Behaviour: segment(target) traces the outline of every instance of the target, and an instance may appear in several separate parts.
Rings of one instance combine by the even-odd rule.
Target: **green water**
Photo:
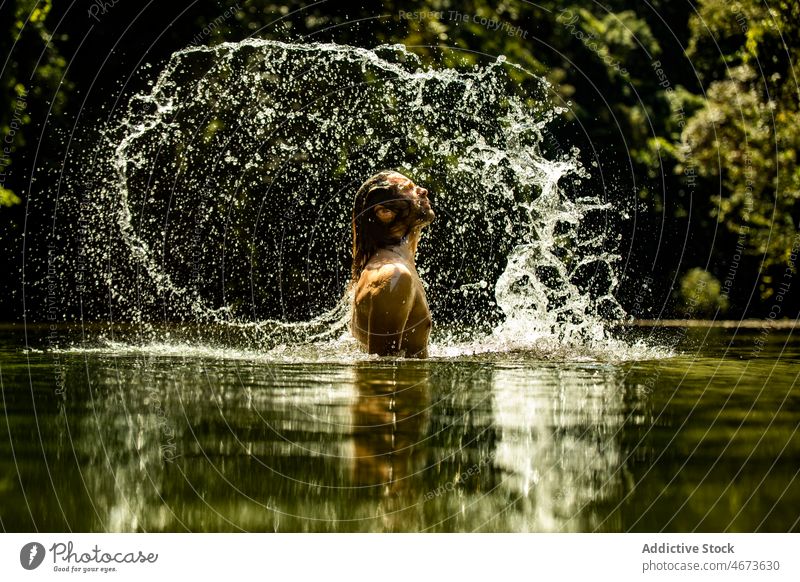
[[[226,356],[223,352],[114,349],[86,351],[21,350],[26,342],[20,328],[0,332],[3,413],[0,417],[0,526],[8,531],[799,531],[800,524],[800,342],[787,331],[760,332],[705,329],[661,333],[681,340],[675,356],[635,361],[549,361],[517,353],[416,361],[264,359]],[[46,331],[29,331],[28,346],[46,348]]]

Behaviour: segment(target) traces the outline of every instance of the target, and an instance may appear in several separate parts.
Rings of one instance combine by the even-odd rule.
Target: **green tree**
[[[765,299],[773,294],[773,271],[788,265],[800,210],[800,169],[797,163],[800,146],[800,114],[796,81],[792,65],[800,54],[799,32],[800,6],[797,2],[774,2],[767,11],[761,3],[750,0],[730,4],[719,0],[703,0],[691,23],[692,35],[688,53],[698,64],[702,75],[708,82],[705,102],[687,124],[681,136],[680,150],[683,163],[695,163],[713,202],[709,212],[731,232],[741,237],[747,251],[761,262],[761,296]],[[715,62],[714,55],[720,46],[730,51],[722,55],[722,66]]]
[[[65,82],[64,73],[66,62],[58,51],[46,26],[45,22],[52,8],[52,0],[17,0],[3,4],[2,11],[6,28],[2,33],[2,44],[3,54],[9,57],[0,77],[0,131],[2,138],[0,145],[0,207],[14,206],[22,201],[20,195],[11,188],[9,182],[15,160],[30,143],[29,127],[33,118],[32,113],[46,110],[52,100],[52,113],[59,114],[66,104]]]

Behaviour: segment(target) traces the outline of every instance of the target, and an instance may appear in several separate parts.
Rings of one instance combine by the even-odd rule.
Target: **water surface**
[[[681,342],[671,353],[654,359],[544,357],[528,352],[491,353],[416,361],[291,353],[261,357],[255,352],[114,344],[83,350],[80,340],[67,349],[50,350],[47,329],[28,329],[28,351],[21,328],[5,329],[0,336],[2,384],[0,518],[6,531],[571,531],[799,531],[800,391],[797,386],[800,345],[791,331],[770,331],[762,348],[760,330],[694,329],[661,333],[661,340]]]

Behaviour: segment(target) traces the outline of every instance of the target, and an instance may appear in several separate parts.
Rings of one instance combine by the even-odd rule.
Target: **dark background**
[[[195,42],[210,44],[253,37],[298,41],[333,42],[369,47],[384,43],[404,43],[434,66],[456,66],[436,46],[461,47],[459,67],[501,54],[550,80],[567,113],[552,129],[551,154],[578,146],[586,163],[597,161],[599,169],[585,186],[612,203],[627,219],[619,221],[619,301],[634,318],[678,317],[797,317],[800,297],[795,288],[780,294],[780,284],[794,280],[792,244],[797,241],[800,191],[798,90],[793,65],[798,54],[800,11],[796,2],[759,2],[620,2],[506,2],[499,10],[487,2],[238,2],[37,2],[30,0],[0,3],[0,53],[4,57],[0,87],[0,132],[12,150],[4,157],[0,221],[3,255],[0,321],[43,320],[47,265],[46,234],[60,211],[59,221],[71,219],[59,205],[62,171],[82,162],[69,152],[91,147],[104,124],[115,118],[133,94],[147,89],[173,52]],[[519,34],[504,33],[472,21],[474,16],[518,27]],[[74,317],[77,311],[63,309],[64,318]],[[724,293],[726,278],[730,279],[730,294]],[[452,18],[453,10],[468,18]]]

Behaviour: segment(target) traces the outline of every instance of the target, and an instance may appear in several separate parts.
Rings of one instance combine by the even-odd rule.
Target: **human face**
[[[389,179],[398,186],[398,194],[405,199],[410,201],[416,210],[415,215],[415,220],[418,225],[425,226],[431,223],[436,216],[431,207],[427,189],[417,185],[407,177],[399,173],[394,175]]]

